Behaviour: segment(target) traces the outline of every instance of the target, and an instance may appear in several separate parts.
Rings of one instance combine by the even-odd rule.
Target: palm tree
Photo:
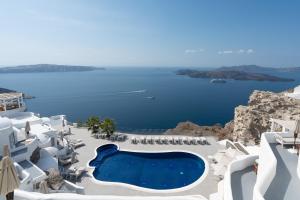
[[[86,122],[88,129],[88,130],[92,130],[92,134],[97,133],[99,131],[100,121],[99,117],[95,116],[91,116],[91,118],[90,116]]]
[[[100,127],[102,130],[102,132],[106,133],[107,138],[108,137],[110,136],[115,132],[116,128],[115,122],[111,119],[107,118],[105,119],[101,122]]]

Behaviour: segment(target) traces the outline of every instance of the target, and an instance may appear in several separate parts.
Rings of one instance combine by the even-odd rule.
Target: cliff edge
[[[288,97],[284,92],[280,93],[276,93],[272,92],[255,90],[249,97],[248,105],[244,106],[241,105],[236,107],[234,111],[234,119],[228,123],[223,127],[219,125],[209,126],[200,126],[195,124],[191,122],[182,122],[178,124],[176,128],[167,130],[166,134],[197,135],[197,136],[208,135],[212,135],[217,137],[220,139],[230,139],[234,141],[240,141],[246,144],[256,143],[260,137],[260,134],[270,129],[270,118],[280,119],[287,120],[294,120],[300,118],[300,100]]]
[[[259,138],[261,133],[270,129],[270,118],[280,119],[287,120],[294,120],[299,118],[300,114],[300,100],[299,100],[286,96],[285,93],[276,93],[265,91],[259,91],[255,90],[249,98],[248,105],[246,106],[239,106],[235,108],[233,121],[234,127],[232,135],[232,139],[242,141],[246,143],[250,142]]]

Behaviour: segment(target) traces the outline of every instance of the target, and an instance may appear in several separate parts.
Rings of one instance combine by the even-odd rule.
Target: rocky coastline
[[[290,82],[294,81],[294,79],[279,77],[262,73],[257,73],[242,71],[234,70],[228,71],[230,70],[219,70],[203,71],[197,70],[185,69],[183,70],[178,70],[176,74],[179,75],[187,76],[191,78],[195,78],[214,79],[227,79],[243,81],[251,80],[256,81],[261,81],[280,82]]]
[[[9,89],[4,88],[0,88],[0,94],[3,93],[13,93],[17,92],[17,91]],[[26,99],[32,99],[36,97],[23,93],[23,98]]]
[[[200,126],[191,122],[180,122],[174,129],[170,129],[165,132],[165,134],[172,135],[177,135],[204,136],[210,135],[215,136],[219,139],[229,139],[235,141],[239,141],[245,144],[253,144],[258,142],[261,133],[270,129],[270,118],[289,120],[294,120],[299,118],[300,114],[300,100],[291,98],[285,95],[286,92],[276,93],[267,91],[260,91],[256,90],[250,95],[248,105],[240,105],[235,108],[234,113],[234,119],[222,126],[218,124],[211,126]],[[290,92],[294,90],[291,90],[286,91]]]

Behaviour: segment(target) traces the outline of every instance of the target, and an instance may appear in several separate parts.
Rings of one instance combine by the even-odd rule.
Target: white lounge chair
[[[191,139],[191,144],[192,144],[196,145],[197,143],[196,138],[194,137],[192,138]]]
[[[178,140],[178,144],[182,145],[183,143],[183,141],[181,137],[177,138]]]
[[[131,143],[133,144],[137,144],[137,141],[135,137],[131,137]]]
[[[209,144],[206,138],[204,137],[200,137],[200,139],[201,139],[203,144]]]
[[[85,143],[80,139],[76,139],[78,140],[69,140],[69,144],[75,149],[80,147],[85,146]]]
[[[157,136],[154,137],[154,142],[158,144],[159,144],[160,140],[161,139]]]
[[[189,145],[191,144],[191,142],[190,137],[186,137],[185,143]]]
[[[168,139],[166,137],[162,137],[162,139],[161,139],[163,143],[164,144],[168,144]]]

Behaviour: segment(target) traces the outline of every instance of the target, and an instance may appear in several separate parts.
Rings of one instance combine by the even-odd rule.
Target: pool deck
[[[93,181],[92,177],[88,175],[94,170],[90,168],[90,172],[86,175],[82,177],[80,181],[75,184],[85,187],[85,193],[89,195],[110,195],[135,196],[169,196],[198,195],[202,195],[207,198],[209,197],[209,194],[217,192],[217,185],[220,180],[217,176],[213,175],[213,171],[211,167],[210,167],[207,175],[203,181],[197,185],[187,190],[178,192],[162,193],[157,193],[142,191],[125,186],[117,185],[109,186],[111,185],[98,184]],[[120,149],[123,149],[135,151],[171,151],[173,150],[186,151],[198,154],[205,158],[209,165],[211,164],[207,156],[215,154],[221,147],[216,141],[214,137],[206,137],[210,145],[190,145],[182,144],[184,145],[160,144],[132,144],[129,135],[129,139],[124,142],[113,142],[119,145]],[[94,138],[88,130],[84,128],[72,128],[72,135],[68,136],[72,139],[82,139],[85,144],[86,145],[75,150],[79,153],[77,157],[79,161],[72,166],[79,167],[87,167],[87,163],[94,158],[95,154],[95,149],[100,146],[104,144],[113,143],[107,140],[99,139]],[[120,169],[121,171],[121,164]]]

